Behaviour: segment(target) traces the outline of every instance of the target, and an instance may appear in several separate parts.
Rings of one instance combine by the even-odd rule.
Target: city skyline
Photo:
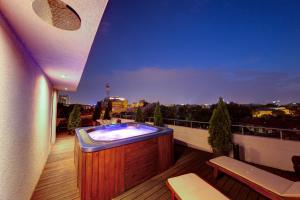
[[[151,102],[159,101],[165,104],[195,104],[215,103],[220,95],[227,100],[242,103],[268,103],[273,100],[279,99],[283,103],[299,102],[300,98],[299,52],[300,42],[298,35],[300,34],[299,10],[300,2],[294,1],[285,2],[281,1],[224,1],[220,3],[216,1],[160,1],[142,2],[132,0],[128,2],[116,1],[109,2],[98,30],[88,61],[76,93],[70,93],[71,101],[75,103],[93,104],[100,98],[105,96],[104,84],[110,82],[112,96],[124,96],[131,102],[141,99],[145,99]]]
[[[159,102],[162,105],[168,106],[179,105],[199,105],[208,106],[216,104],[218,102],[208,103],[163,103],[160,101],[146,101],[148,100],[144,98],[134,99],[130,101],[125,97],[123,96],[113,95],[115,96],[110,96],[110,98],[120,98],[124,99],[128,101],[128,104],[135,104],[139,102],[144,101],[151,104]],[[267,101],[264,103],[252,103],[254,102],[246,103],[242,103],[231,101],[227,101],[222,97],[221,97],[227,104],[232,103],[233,103],[241,105],[270,105],[272,104],[278,106],[282,106],[291,104],[292,105],[300,104],[300,102],[294,102],[282,103],[279,99],[275,100],[271,100]],[[65,103],[63,104],[67,104],[71,105],[74,104],[89,105],[93,106],[97,105],[97,103],[104,100],[108,96],[103,96],[101,99],[101,97],[94,103],[86,103],[76,102],[72,101],[72,99],[68,99],[68,103]],[[59,99],[62,97],[67,96],[70,98],[69,95],[69,93],[65,92],[60,92],[58,96],[58,102],[61,103],[63,103],[59,101],[64,101]],[[220,98],[219,96],[217,100]]]

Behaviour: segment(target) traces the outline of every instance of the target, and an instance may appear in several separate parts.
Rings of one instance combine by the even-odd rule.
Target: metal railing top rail
[[[296,132],[300,132],[300,130],[295,128],[296,129],[287,129],[283,128],[267,127],[260,126],[250,125],[230,125],[234,127],[238,127],[253,128],[264,129],[268,130],[272,130],[285,131]]]
[[[169,120],[176,121],[185,122],[192,123],[190,122],[195,123],[209,124],[209,122],[200,121],[188,120],[177,119],[169,118],[164,118],[164,120]],[[152,119],[154,118],[152,117],[148,117]]]
[[[283,128],[269,127],[260,126],[252,125],[233,124],[230,126],[237,127],[254,128],[266,129],[286,131],[296,132],[300,132],[300,129],[287,129]],[[163,118],[163,120],[168,120],[180,122],[195,123],[209,124],[209,122],[200,121],[190,120],[186,120],[171,118]],[[125,116],[129,116],[133,119],[134,118],[133,115],[123,115]],[[154,119],[154,117],[148,117],[145,119]],[[150,121],[152,120],[148,120],[146,121]]]

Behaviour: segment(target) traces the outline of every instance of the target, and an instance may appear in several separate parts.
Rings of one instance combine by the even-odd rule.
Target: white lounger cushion
[[[184,175],[168,179],[169,184],[179,197],[183,200],[197,200],[201,199],[206,200],[227,200],[229,199],[220,192],[206,182],[196,175],[192,173],[190,173]]]
[[[292,186],[295,182],[286,179],[276,175],[260,169],[246,163],[225,156],[221,156],[210,160],[210,162],[215,164],[217,165],[250,181],[277,194],[282,196],[286,192],[291,191],[288,193],[295,194],[296,190],[299,192],[300,188],[293,188]]]
[[[287,197],[300,197],[300,182],[294,182],[291,186],[282,196]]]

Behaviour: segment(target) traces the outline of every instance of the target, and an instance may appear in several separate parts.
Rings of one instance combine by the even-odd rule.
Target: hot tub
[[[151,125],[140,123],[125,123],[123,124],[109,125],[103,126],[82,128],[76,129],[75,146],[75,162],[77,174],[77,181],[81,196],[81,199],[110,199],[116,196],[130,188],[167,169],[173,164],[173,130],[168,128],[156,127]]]

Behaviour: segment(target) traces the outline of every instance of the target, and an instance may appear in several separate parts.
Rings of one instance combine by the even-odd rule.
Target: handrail
[[[231,127],[232,127],[232,132],[235,134],[250,135],[264,137],[274,138],[282,140],[293,140],[300,141],[300,130],[296,129],[287,129],[281,128],[269,127],[250,125],[233,124]],[[163,118],[164,122],[170,122],[168,123],[164,123],[170,125],[184,126],[192,128],[208,129],[209,125],[209,122],[196,121],[190,120],[175,119],[169,118]],[[121,117],[123,118],[130,119],[134,119],[134,115],[122,115]],[[154,118],[153,117],[149,117],[145,119],[148,122],[153,122]],[[197,125],[196,124],[200,124],[200,126],[195,126]],[[182,123],[186,124],[182,125]],[[172,122],[174,123],[169,123]]]

